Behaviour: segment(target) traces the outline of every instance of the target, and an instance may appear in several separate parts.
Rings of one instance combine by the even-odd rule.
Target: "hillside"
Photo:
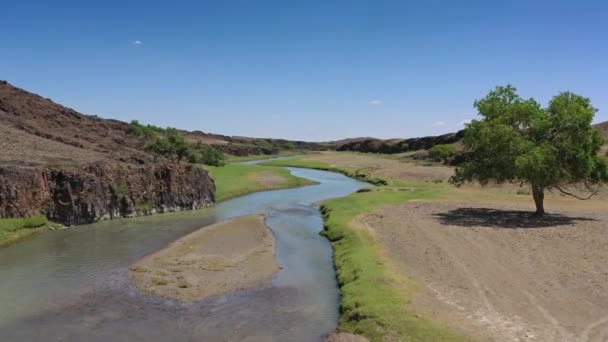
[[[163,159],[156,164],[153,157],[143,151],[145,140],[126,134],[127,123],[84,115],[39,96],[15,87],[5,82],[0,82],[0,196],[0,218],[29,216],[43,214],[53,221],[66,224],[90,223],[99,220],[205,207],[211,205],[215,198],[215,186],[207,172],[197,167],[167,163]]]
[[[0,218],[28,216],[42,213],[54,221],[66,224],[90,223],[99,220],[205,207],[215,202],[215,185],[207,172],[197,166],[172,163],[166,158],[152,155],[144,151],[144,147],[150,140],[144,137],[128,134],[129,124],[118,120],[105,119],[92,115],[86,115],[56,103],[51,100],[16,87],[5,81],[0,81],[0,134],[3,138],[0,142]],[[328,145],[309,142],[227,136],[196,131],[180,131],[188,142],[208,144],[225,153],[240,156],[255,154],[272,154],[282,150],[328,149]]]
[[[436,145],[443,144],[459,144],[464,136],[464,129],[455,133],[450,133],[437,136],[432,136],[403,139],[387,139],[387,140],[372,138],[357,138],[334,142],[338,151],[352,151],[368,153],[394,154],[412,151],[418,151],[418,156],[427,156],[424,152]],[[602,150],[604,154],[608,152],[608,121],[593,125],[593,126],[599,129],[603,132],[606,142]]]
[[[15,87],[4,81],[0,81],[0,133],[4,138],[0,144],[0,165],[12,164],[23,165],[71,165],[104,160],[108,160],[139,164],[143,164],[152,160],[151,156],[143,151],[145,140],[127,134],[128,124],[121,121],[101,118],[96,116],[81,114],[74,110],[55,103],[51,100]],[[213,146],[225,153],[242,156],[252,154],[271,154],[283,149],[321,149],[325,147],[315,143],[277,139],[266,139],[239,137],[232,137],[198,131],[188,132],[182,131],[188,140],[195,143],[199,141]]]

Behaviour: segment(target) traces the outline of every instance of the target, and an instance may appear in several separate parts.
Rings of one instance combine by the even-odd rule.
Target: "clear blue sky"
[[[471,104],[498,84],[513,83],[524,97],[534,97],[544,104],[555,94],[566,89],[589,97],[600,110],[595,122],[608,120],[608,4],[604,1],[354,1],[113,1],[22,1],[4,1],[0,26],[0,78],[85,113],[125,120],[138,119],[145,123],[233,135],[321,140],[360,136],[407,137],[450,132],[460,128],[460,123],[476,116]]]

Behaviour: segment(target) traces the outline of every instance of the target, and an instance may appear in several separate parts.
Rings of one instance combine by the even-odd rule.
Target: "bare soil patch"
[[[210,296],[225,293],[258,285],[275,273],[278,269],[275,257],[275,239],[264,223],[265,214],[258,214],[238,218],[205,227],[181,238],[160,251],[145,257],[132,266],[129,273],[134,284],[143,291],[152,294],[184,301],[195,301]]]
[[[411,202],[384,209],[359,219],[357,223],[370,230],[379,243],[391,271],[416,280],[420,285],[412,303],[414,309],[433,320],[441,322],[478,340],[513,341],[608,341],[608,331],[608,215],[606,211],[575,209],[552,202],[553,214],[545,219],[536,219],[521,211],[528,207],[506,202],[489,203],[445,201],[441,202]]]
[[[326,152],[311,154],[304,157],[306,159],[323,162],[338,167],[352,167],[361,169],[367,172],[373,177],[390,178],[408,182],[427,181],[439,180],[446,181],[453,175],[453,169],[446,166],[426,166],[373,155],[369,154],[365,154]]]
[[[255,180],[264,188],[274,188],[279,187],[286,182],[286,178],[279,175],[271,171],[265,171],[255,174]]]

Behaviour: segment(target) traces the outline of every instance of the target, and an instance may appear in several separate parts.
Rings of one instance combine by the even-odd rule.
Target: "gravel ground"
[[[444,323],[478,340],[507,341],[608,341],[608,211],[574,209],[570,206],[549,203],[554,213],[543,220],[529,218],[528,206],[505,202],[495,203],[472,201],[412,202],[384,209],[358,219],[357,223],[372,232],[384,252],[390,271],[417,280],[421,287],[413,301],[414,309],[434,320]]]

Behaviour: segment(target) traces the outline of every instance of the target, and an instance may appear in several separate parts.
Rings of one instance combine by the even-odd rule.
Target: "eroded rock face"
[[[215,185],[205,170],[192,166],[168,165],[140,166],[111,163],[92,163],[82,167],[60,168],[29,168],[10,166],[0,167],[0,218],[29,216],[37,214],[45,214],[50,220],[68,225],[90,223],[101,220],[123,217],[131,217],[156,213],[196,209],[211,206],[215,200]]]

